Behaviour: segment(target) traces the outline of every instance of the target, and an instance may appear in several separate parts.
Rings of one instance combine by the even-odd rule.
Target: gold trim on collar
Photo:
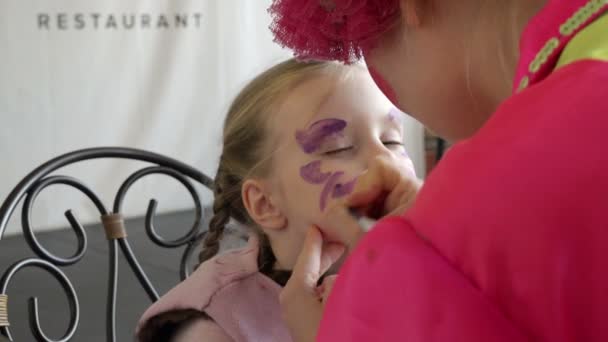
[[[529,65],[528,72],[520,81],[517,92],[520,92],[528,87],[532,75],[539,71],[559,46],[560,38],[565,38],[571,35],[575,32],[592,17],[598,13],[604,6],[608,4],[608,0],[590,0],[563,23],[560,27],[559,31],[561,36],[554,36],[547,41]]]

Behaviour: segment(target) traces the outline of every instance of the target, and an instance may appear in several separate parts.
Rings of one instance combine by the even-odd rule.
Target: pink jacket
[[[257,258],[259,249],[257,239],[251,238],[246,248],[225,252],[205,262],[187,279],[171,290],[144,312],[137,328],[138,341],[153,341],[155,327],[149,324],[152,318],[171,312],[197,311],[208,315],[212,320],[199,325],[196,330],[198,334],[193,341],[232,341],[236,342],[259,341],[291,341],[288,331],[281,317],[278,299],[281,286],[258,271]]]
[[[453,147],[426,181],[412,209],[403,216],[384,219],[362,240],[343,266],[325,308],[317,341],[334,341],[491,342],[608,342],[608,151],[605,143],[608,131],[608,29],[604,28],[608,20],[608,4],[604,1],[572,0],[549,0],[543,10],[530,22],[522,38],[520,67],[515,81],[523,90],[504,102],[474,137]],[[556,68],[557,59],[576,52],[577,59]],[[580,24],[581,32],[565,36]]]

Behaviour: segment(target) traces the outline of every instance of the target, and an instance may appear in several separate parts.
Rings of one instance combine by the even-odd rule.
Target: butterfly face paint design
[[[318,185],[324,184],[319,201],[319,205],[322,212],[326,207],[329,198],[338,198],[343,197],[349,194],[353,191],[356,179],[343,183],[338,182],[339,178],[343,176],[344,172],[340,171],[332,172],[321,172],[321,160],[315,160],[305,165],[300,168],[300,175],[307,183]],[[346,128],[347,124],[344,120],[336,119],[323,119],[312,124],[308,129],[296,132],[296,140],[304,152],[308,154],[318,151],[322,145],[328,138],[340,133]]]

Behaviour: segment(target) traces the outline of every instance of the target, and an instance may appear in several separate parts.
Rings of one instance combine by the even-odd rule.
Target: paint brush
[[[364,215],[362,215],[354,208],[348,208],[348,211],[351,216],[355,219],[360,227],[366,232],[370,231],[372,228],[377,222],[377,220],[375,220]]]

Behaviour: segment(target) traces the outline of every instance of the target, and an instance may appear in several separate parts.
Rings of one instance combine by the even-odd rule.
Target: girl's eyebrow
[[[340,119],[331,118],[327,119],[322,119],[313,123],[305,130],[300,130],[296,131],[296,140],[305,153],[312,153],[318,150],[327,137],[334,135],[343,131],[347,125],[346,121]]]

